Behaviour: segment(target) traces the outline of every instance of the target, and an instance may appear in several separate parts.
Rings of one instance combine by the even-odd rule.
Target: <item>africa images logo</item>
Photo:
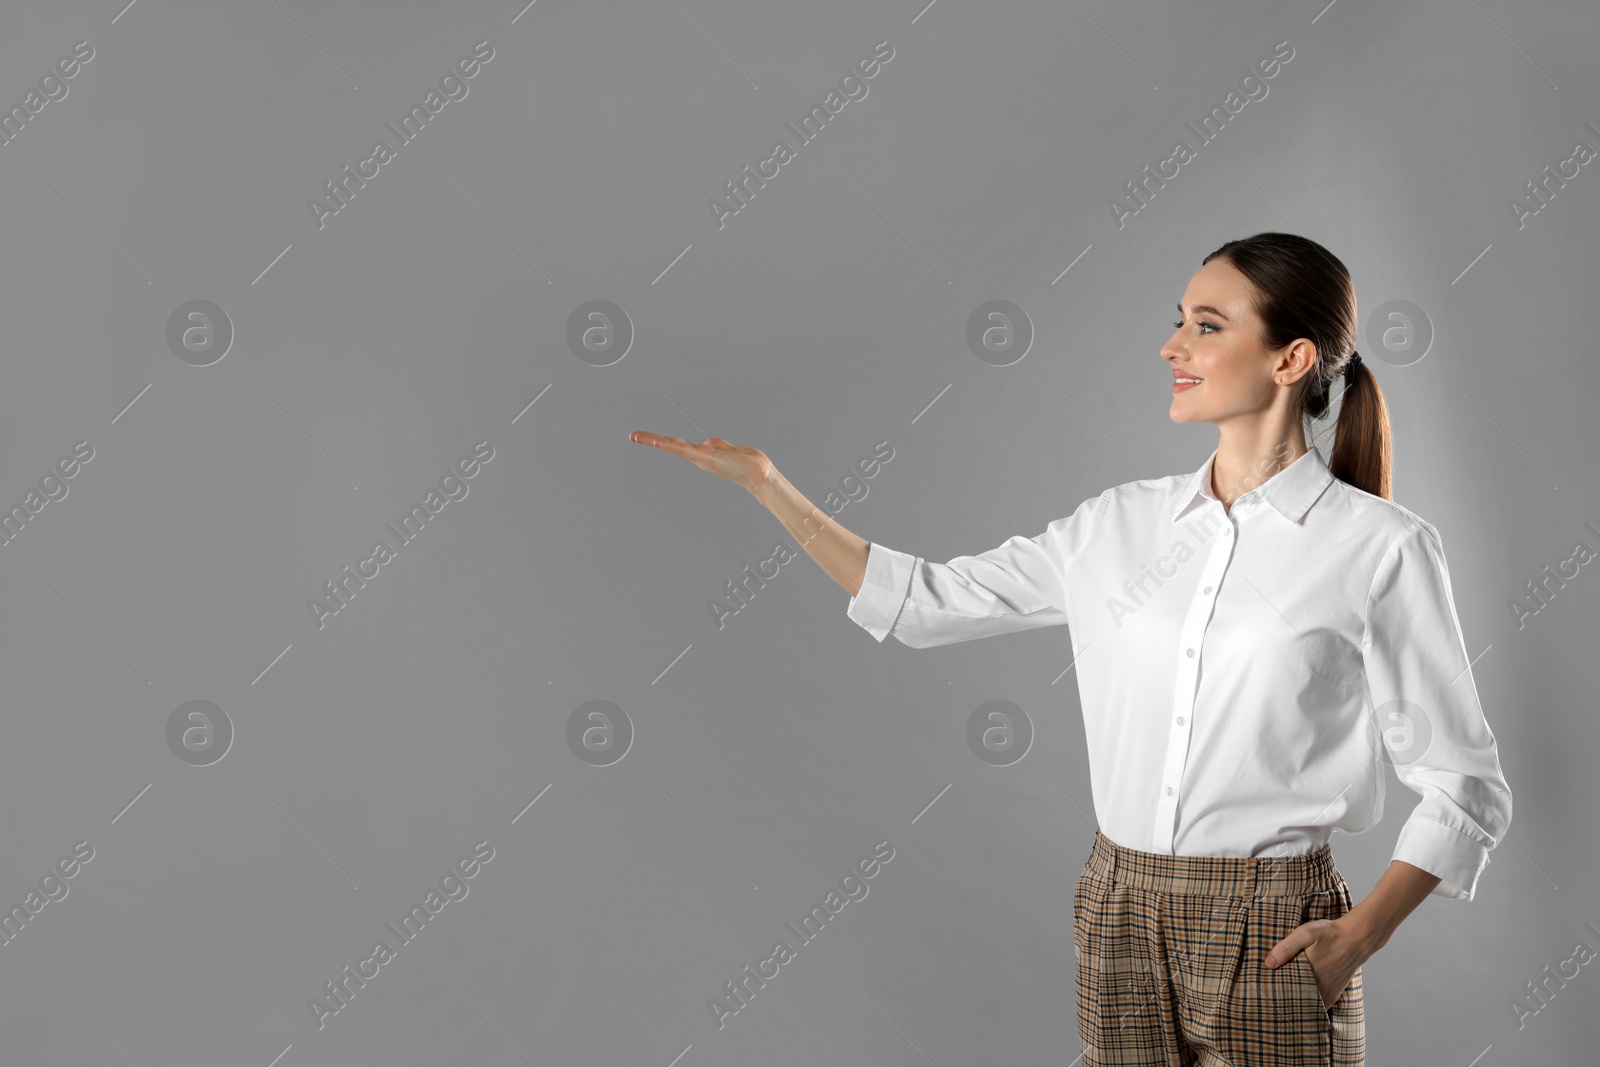
[[[392,122],[384,123],[402,148],[420,134],[430,120],[441,113],[449,103],[464,100],[471,89],[466,82],[481,72],[482,66],[492,60],[495,53],[488,40],[476,42],[468,56],[462,58],[439,79],[439,89],[429,89],[420,104],[415,104],[399,119],[399,128]],[[370,156],[356,162],[355,171],[347,164],[338,172],[341,176],[323,184],[328,201],[309,197],[307,205],[320,230],[324,228],[326,218],[338,214],[366,184],[381,174],[381,168],[397,158],[398,150],[381,139],[374,142]]]
[[[420,504],[416,504],[400,519],[398,529],[392,521],[384,524],[401,546],[408,544],[420,534],[430,520],[441,512],[448,503],[465,499],[470,490],[466,479],[474,478],[495,455],[495,449],[486,439],[475,445],[472,453],[462,458],[439,479],[439,489],[429,489]],[[327,617],[340,613],[366,584],[381,573],[381,568],[397,558],[397,551],[384,540],[377,540],[368,557],[357,561],[353,573],[348,563],[342,568],[339,577],[323,584],[330,603],[311,596],[306,602],[319,630],[325,627]]]
[[[438,916],[448,903],[464,900],[471,891],[466,881],[476,877],[496,853],[488,840],[478,840],[470,853],[459,859],[438,881],[438,890],[430,888],[420,903],[415,903],[398,921],[398,927],[392,922],[385,922],[385,927],[394,937],[398,947],[403,947],[417,938],[431,920]],[[327,1017],[339,1014],[369,982],[379,976],[382,968],[397,959],[398,949],[382,938],[376,940],[368,957],[358,959],[353,970],[347,963],[335,977],[326,981],[323,987],[326,999],[311,997],[306,1001],[320,1030],[325,1026]]]

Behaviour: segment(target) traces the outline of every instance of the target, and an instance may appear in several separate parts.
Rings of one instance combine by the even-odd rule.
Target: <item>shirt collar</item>
[[[1335,477],[1316,448],[1312,448],[1290,464],[1238,498],[1236,504],[1252,499],[1264,499],[1288,520],[1298,523]],[[1215,448],[1199,469],[1183,481],[1172,515],[1174,522],[1180,520],[1187,511],[1199,502],[1217,499],[1211,487],[1211,472],[1217,453]]]

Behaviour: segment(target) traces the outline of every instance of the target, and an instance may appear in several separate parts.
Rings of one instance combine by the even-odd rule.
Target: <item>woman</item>
[[[713,437],[700,444],[637,430],[629,439],[665,450],[745,486],[851,596],[847,615],[874,636],[919,648],[1063,623],[1072,635],[1099,827],[1073,899],[1078,1017],[1085,1067],[1107,1064],[1171,1067],[1356,1067],[1366,1058],[1361,968],[1428,894],[1467,900],[1511,820],[1511,797],[1473,683],[1437,529],[1390,499],[1390,437],[1382,390],[1357,353],[1355,292],[1345,266],[1318,243],[1290,234],[1264,233],[1222,245],[1191,278],[1161,357],[1171,366],[1173,421],[1215,423],[1219,444],[1197,472],[1115,485],[1031,539],[1016,536],[986,553],[935,563],[861,539],[807,501],[760,451]],[[1387,871],[1358,905],[1332,861],[1331,832],[1362,833],[1381,819],[1386,761],[1422,799],[1404,825]],[[1330,467],[1306,441],[1307,424],[1327,416],[1333,390],[1343,385]]]

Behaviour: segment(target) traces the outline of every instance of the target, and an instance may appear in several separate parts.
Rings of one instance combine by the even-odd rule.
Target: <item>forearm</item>
[[[1365,898],[1355,905],[1346,917],[1367,941],[1373,953],[1384,946],[1403,920],[1427,897],[1440,881],[1439,877],[1404,861],[1394,860]]]
[[[781,523],[822,569],[853,597],[858,594],[864,578],[870,543],[843,527],[824,511],[811,503],[777,470],[773,469],[768,479],[750,491]]]

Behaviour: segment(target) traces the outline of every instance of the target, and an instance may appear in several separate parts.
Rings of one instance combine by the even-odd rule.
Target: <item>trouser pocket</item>
[[[1365,1039],[1363,973],[1362,968],[1358,968],[1329,1012],[1332,1067],[1365,1067]],[[1337,918],[1347,914],[1353,908],[1353,900],[1348,886],[1342,879],[1329,897],[1330,911],[1323,917]]]

